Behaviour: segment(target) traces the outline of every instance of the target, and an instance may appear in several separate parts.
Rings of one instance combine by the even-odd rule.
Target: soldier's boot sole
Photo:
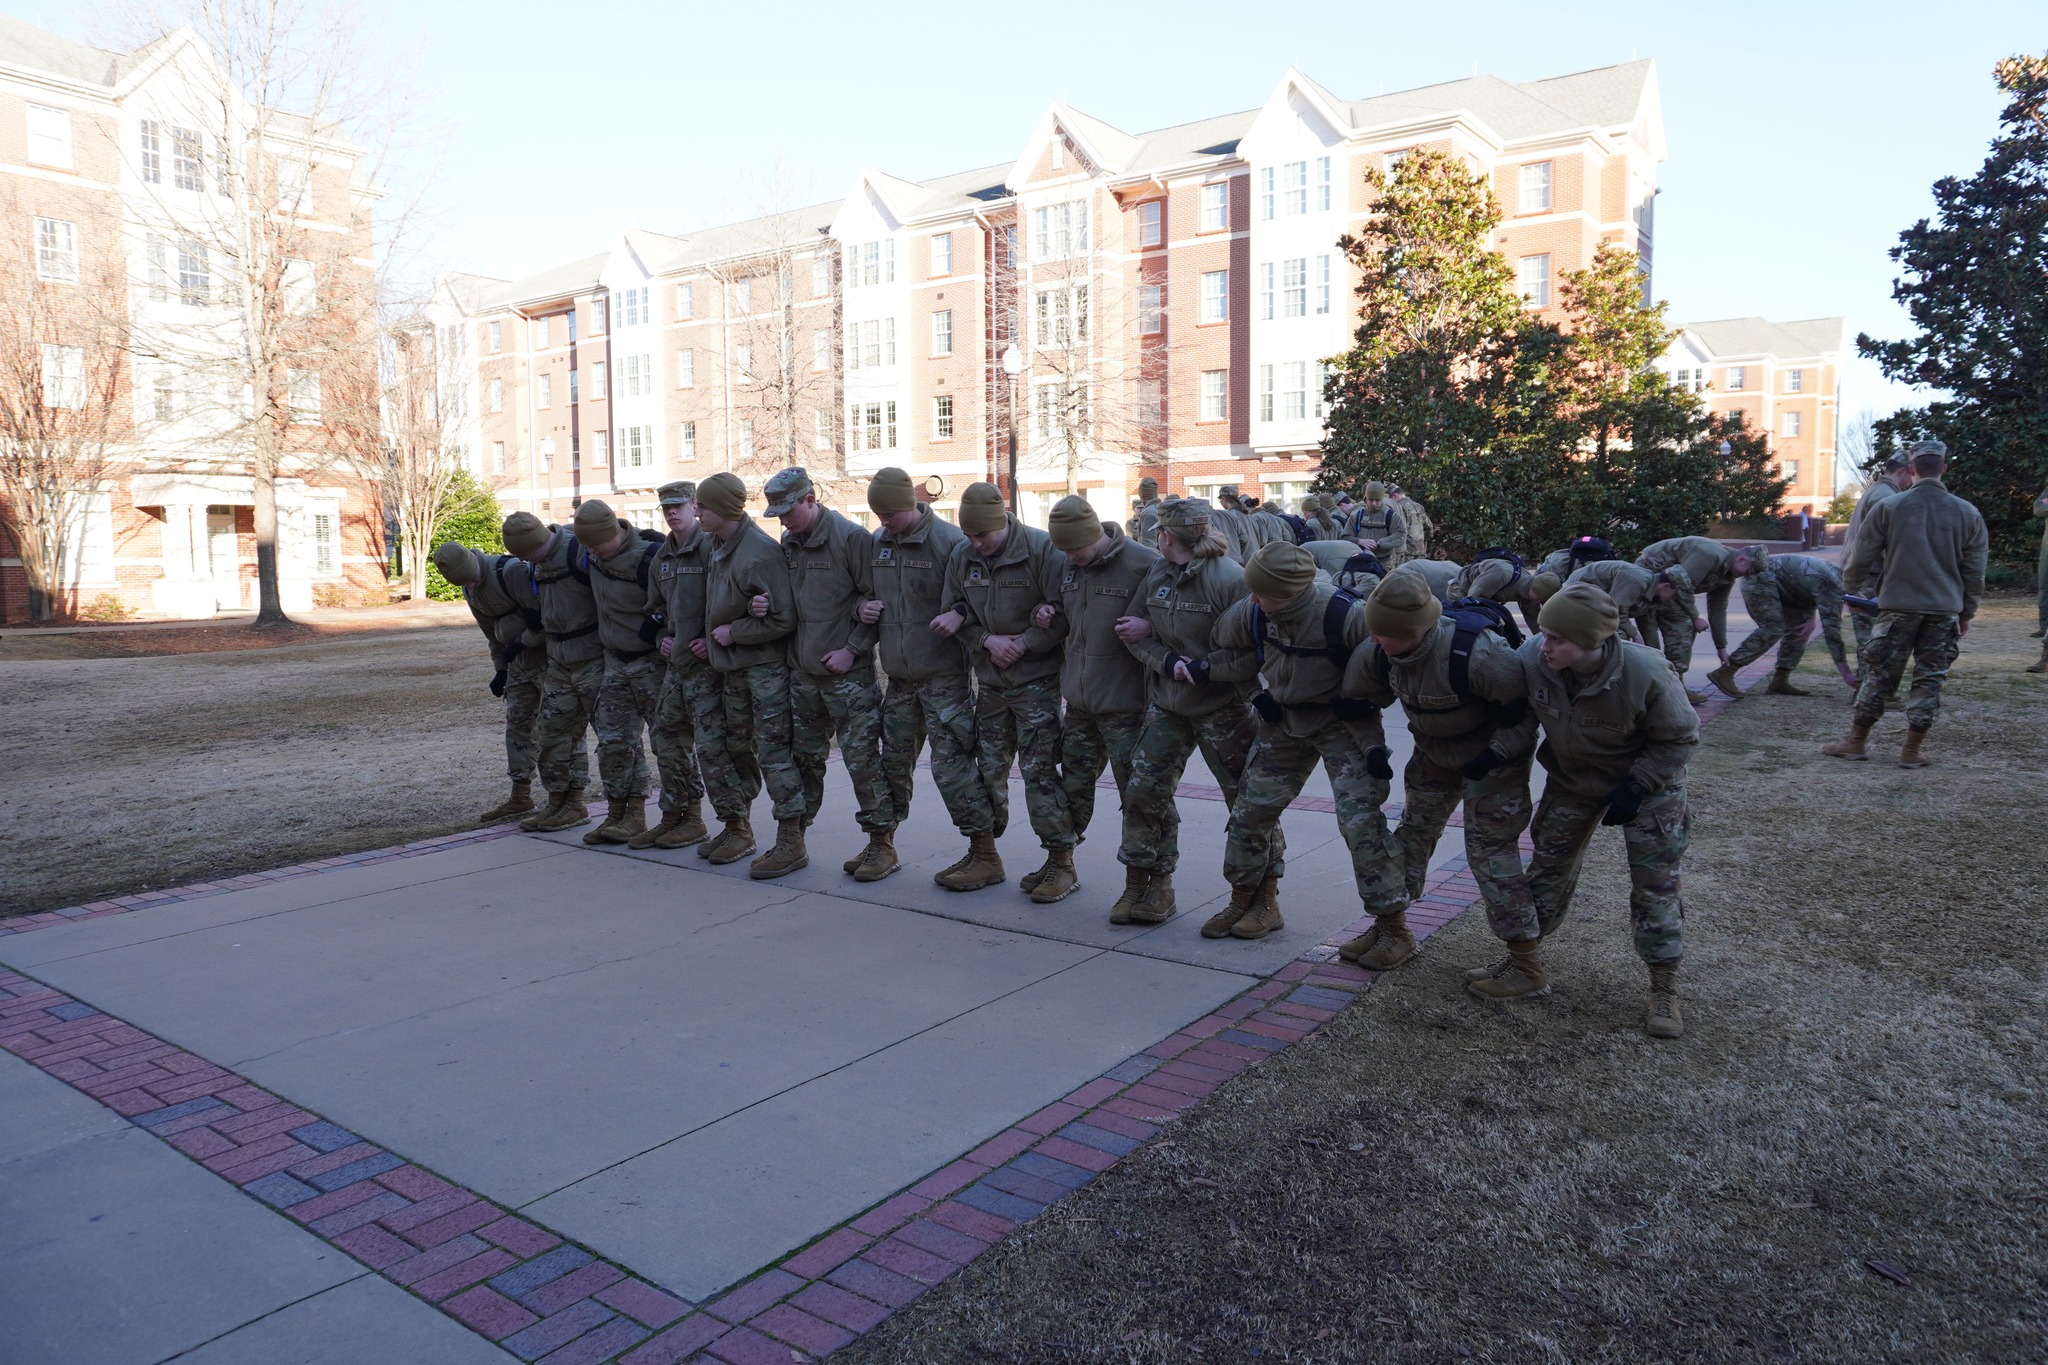
[[[856,882],[869,883],[881,880],[901,869],[902,864],[893,845],[893,830],[870,835],[869,843],[855,863],[855,867],[851,874]]]
[[[529,783],[519,782],[513,784],[512,794],[497,806],[480,814],[477,819],[478,824],[491,824],[523,815],[536,809]]]
[[[1142,925],[1155,925],[1165,923],[1177,914],[1177,905],[1170,872],[1158,872],[1153,874],[1141,898],[1129,913],[1129,922]]]
[[[559,832],[572,829],[588,821],[591,817],[587,807],[579,798],[565,802],[533,827],[536,832]]]
[[[669,850],[679,849],[703,843],[709,836],[708,828],[699,814],[693,809],[668,830],[659,834],[652,842],[653,847]]]

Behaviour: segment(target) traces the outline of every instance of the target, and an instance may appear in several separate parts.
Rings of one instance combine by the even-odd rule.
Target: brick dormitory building
[[[9,312],[5,382],[20,390],[7,396],[99,432],[70,526],[69,570],[56,594],[61,612],[107,604],[130,613],[196,617],[255,605],[254,486],[248,457],[249,383],[234,370],[240,332],[232,282],[236,214],[263,225],[280,245],[282,301],[298,325],[321,334],[321,363],[300,359],[287,375],[291,411],[277,489],[281,592],[287,610],[359,599],[384,587],[381,516],[366,485],[337,462],[334,412],[345,392],[331,371],[375,360],[351,354],[369,298],[374,187],[367,183],[361,153],[321,123],[240,103],[196,37],[182,29],[135,51],[106,51],[0,16],[0,194],[6,195],[0,297]],[[29,593],[17,544],[0,543],[0,620],[25,620]]]
[[[731,468],[753,485],[788,462],[837,473],[830,499],[863,519],[865,476],[892,463],[938,479],[937,507],[948,512],[967,482],[1008,474],[1010,433],[1016,431],[1021,510],[1034,523],[1071,484],[1119,519],[1145,474],[1170,491],[1207,494],[1226,482],[1272,497],[1304,492],[1320,466],[1322,361],[1350,343],[1354,276],[1335,242],[1368,214],[1367,168],[1387,170],[1418,146],[1451,150],[1488,175],[1505,214],[1495,236],[1532,308],[1551,306],[1560,274],[1586,265],[1603,240],[1652,260],[1655,172],[1665,153],[1654,63],[1642,61],[1520,84],[1489,75],[1363,99],[1344,99],[1289,70],[1260,109],[1132,134],[1056,102],[1004,162],[921,182],[864,170],[844,199],[679,236],[625,229],[607,250],[515,282],[458,274],[444,279],[433,311],[444,356],[459,357],[469,458],[506,503],[561,521],[580,498],[601,496],[650,524],[659,483]]]

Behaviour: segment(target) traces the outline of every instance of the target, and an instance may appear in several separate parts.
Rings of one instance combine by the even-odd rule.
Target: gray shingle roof
[[[134,67],[141,53],[118,53],[73,40],[9,16],[0,15],[0,62],[58,75],[73,80],[111,88]]]
[[[1847,321],[1840,316],[1779,323],[1757,316],[1674,324],[1695,337],[1715,359],[1757,355],[1781,358],[1802,358],[1842,352]]]
[[[500,286],[485,293],[480,301],[480,311],[491,311],[586,291],[597,286],[604,265],[610,260],[610,253],[606,252],[531,275]]]

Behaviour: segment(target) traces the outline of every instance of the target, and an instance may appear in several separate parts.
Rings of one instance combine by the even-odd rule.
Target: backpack
[[[1478,698],[1470,692],[1470,660],[1480,634],[1491,631],[1512,647],[1519,647],[1526,639],[1503,604],[1487,598],[1466,597],[1445,604],[1443,613],[1455,626],[1448,670],[1451,686],[1458,699],[1457,707],[1436,709],[1414,708],[1425,713],[1444,714],[1476,703],[1488,707],[1489,718],[1497,724],[1512,725],[1519,721],[1527,705],[1523,699],[1503,705]],[[1391,678],[1391,660],[1383,648],[1376,651],[1378,671],[1383,684]],[[1513,557],[1511,551],[1496,555],[1489,553],[1479,557]]]
[[[1360,550],[1349,559],[1337,573],[1344,575],[1356,575],[1362,573],[1369,573],[1378,578],[1385,578],[1388,572],[1374,552]]]
[[[1281,518],[1289,525],[1296,545],[1305,544],[1316,537],[1314,530],[1302,516],[1289,513],[1280,513]]]
[[[1589,535],[1576,538],[1569,548],[1570,565],[1576,568],[1588,563],[1609,561],[1616,557],[1609,542],[1603,537]]]
[[[1482,550],[1475,558],[1474,563],[1487,560],[1503,560],[1511,563],[1519,575],[1525,570],[1524,561],[1518,553],[1506,547],[1495,546]]]
[[[1325,658],[1341,671],[1346,667],[1352,651],[1342,644],[1343,626],[1351,607],[1364,599],[1344,588],[1337,588],[1326,604],[1322,621],[1324,645],[1320,648],[1310,648],[1281,644],[1277,646],[1282,652],[1296,656]],[[1259,604],[1252,602],[1251,625],[1256,656],[1260,666],[1265,662],[1264,620]]]

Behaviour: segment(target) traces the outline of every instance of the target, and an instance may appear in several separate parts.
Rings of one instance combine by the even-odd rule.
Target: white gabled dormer
[[[621,489],[654,487],[660,483],[664,448],[664,354],[655,287],[656,264],[647,235],[630,228],[623,232],[598,275],[606,300],[604,333],[609,366],[607,393],[610,431],[608,435],[609,477]],[[606,471],[590,470],[601,479]],[[588,453],[590,436],[583,437]]]
[[[849,473],[866,473],[890,464],[908,464],[912,442],[908,382],[911,336],[909,233],[904,226],[927,192],[921,187],[870,168],[862,173],[832,221],[829,235],[842,244],[842,349],[845,402],[846,460]]]

